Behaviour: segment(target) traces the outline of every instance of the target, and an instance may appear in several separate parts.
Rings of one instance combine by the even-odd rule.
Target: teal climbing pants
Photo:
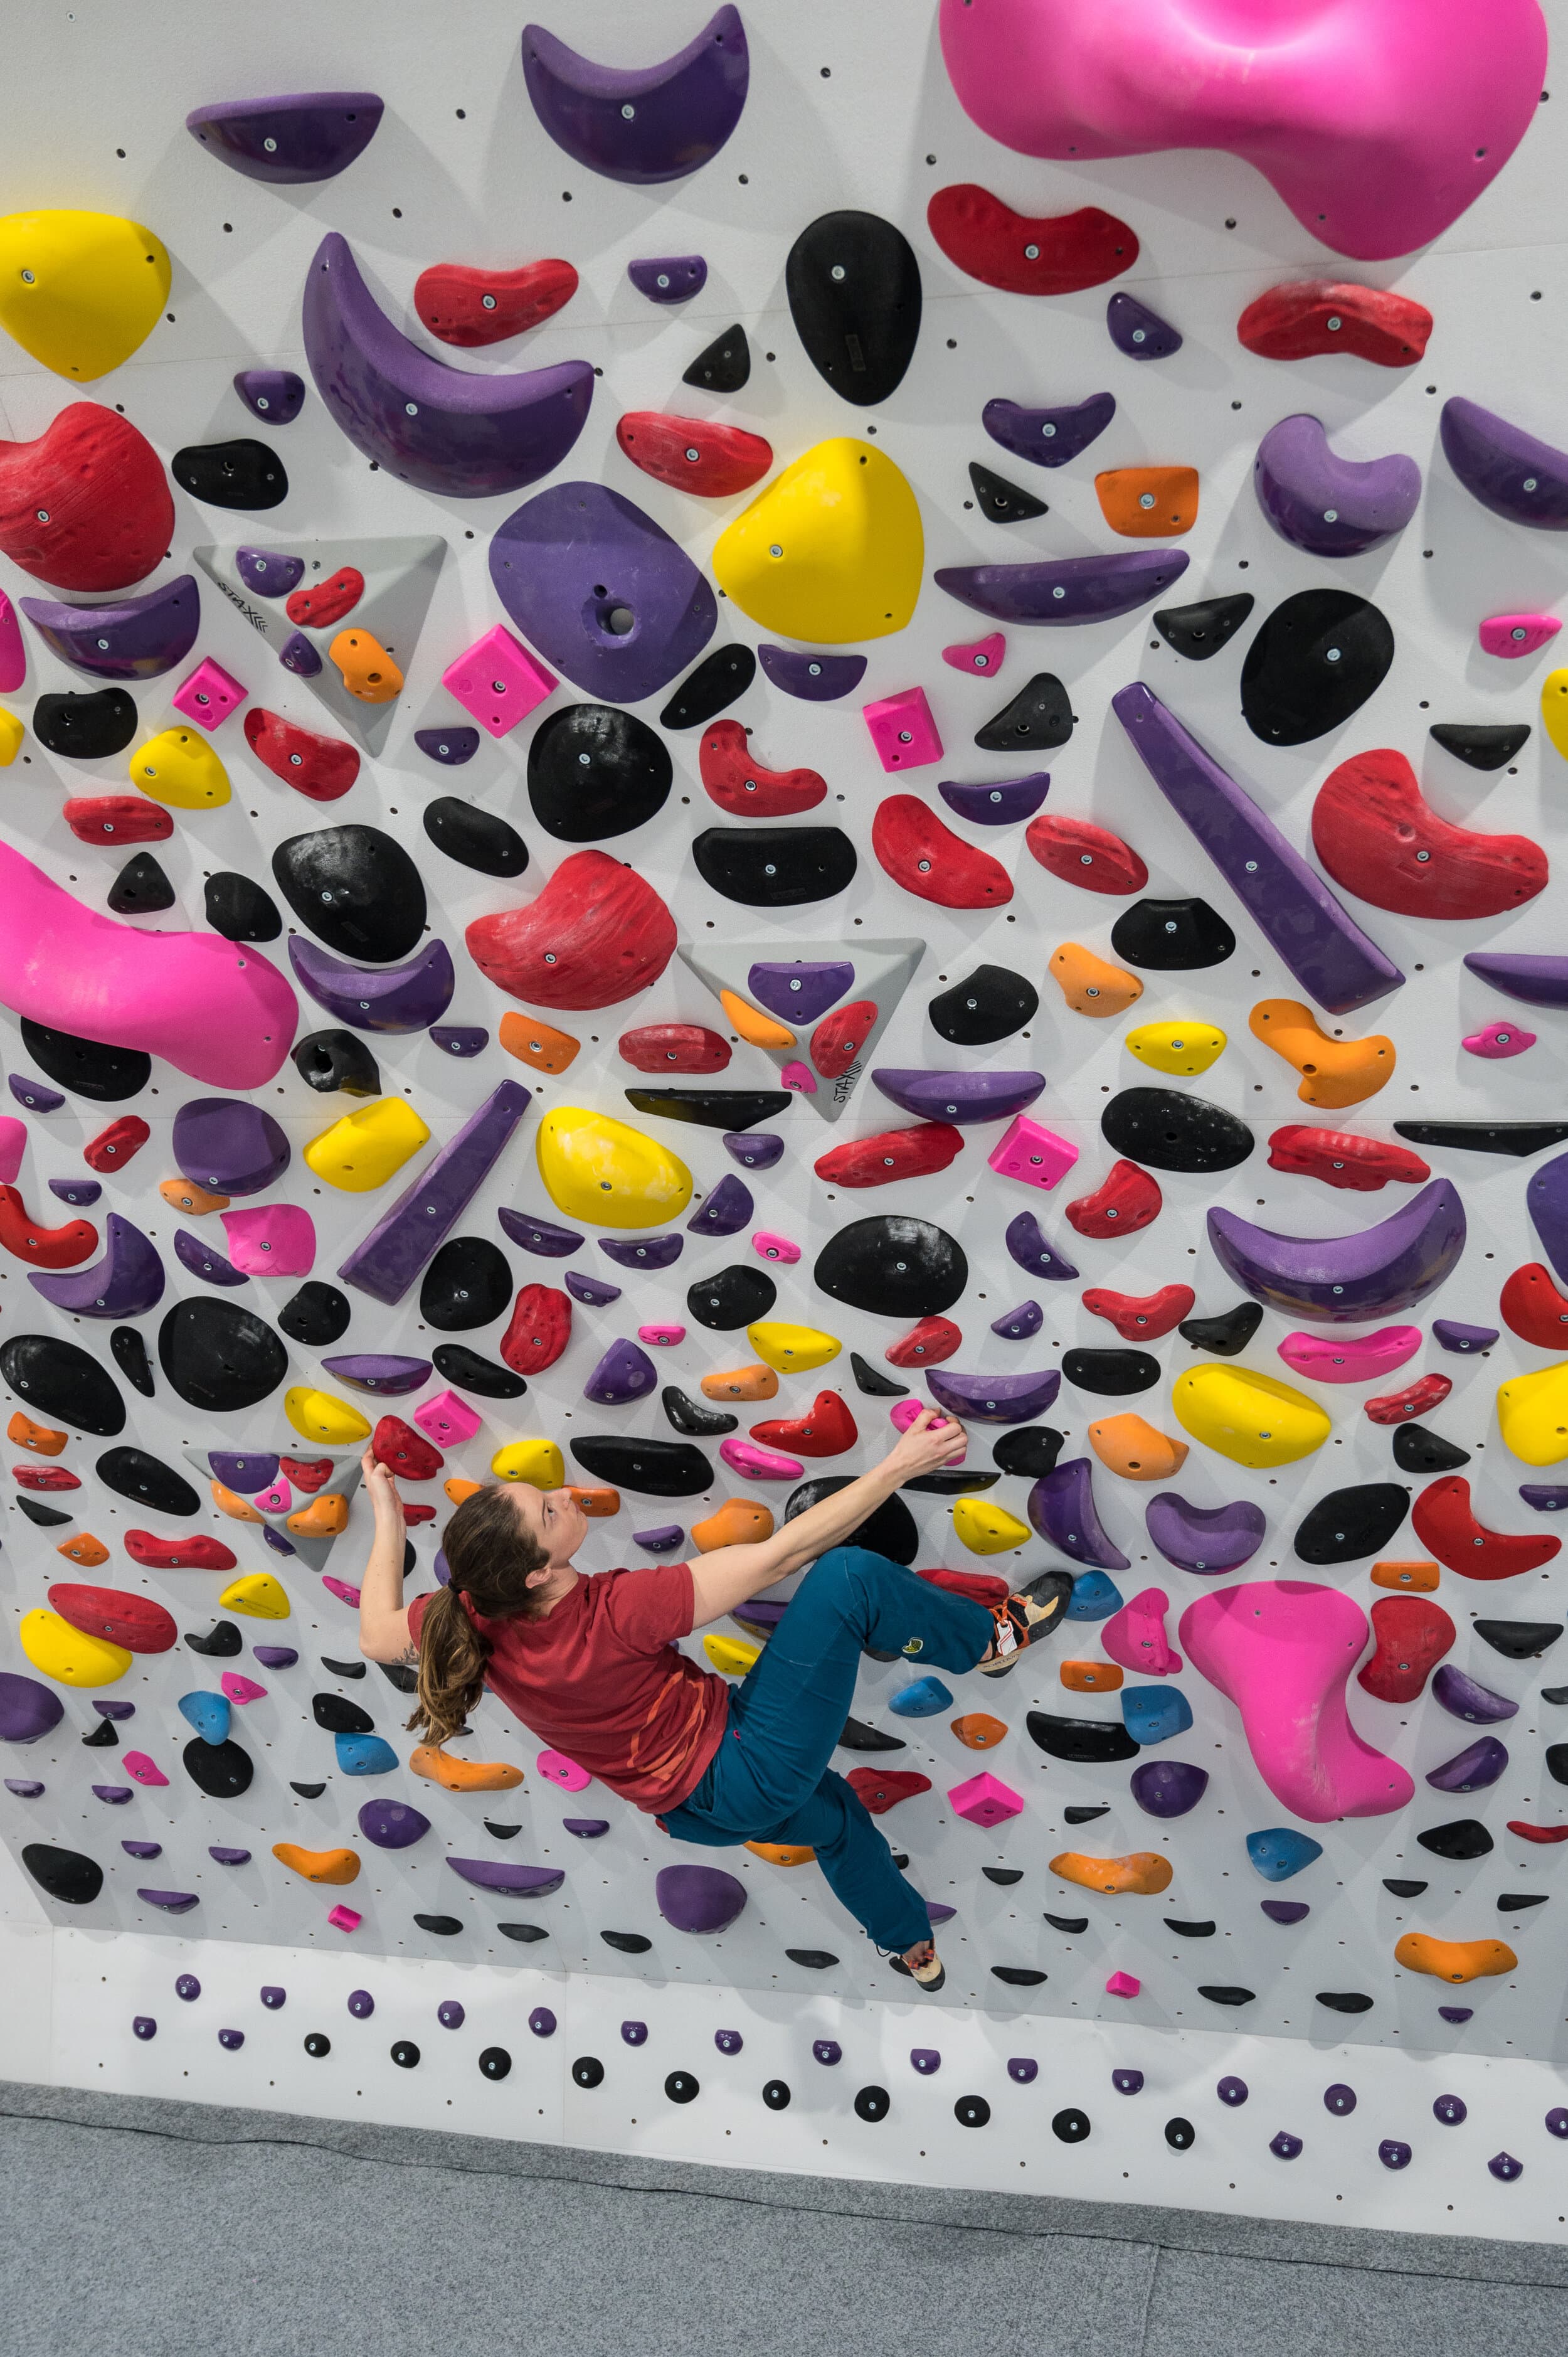
[[[756,1841],[811,1846],[834,1894],[879,1947],[899,1954],[930,1935],[926,1904],[897,1868],[886,1840],[850,1784],[828,1765],[853,1705],[862,1652],[910,1653],[923,1670],[971,1671],[983,1655],[995,1632],[991,1612],[862,1547],[841,1546],[822,1556],[807,1574],[774,1634],[732,1696],[725,1735],[701,1781],[682,1803],[663,1813],[660,1821],[676,1838],[717,1847]]]

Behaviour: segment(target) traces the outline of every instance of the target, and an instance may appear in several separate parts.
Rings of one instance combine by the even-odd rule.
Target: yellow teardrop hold
[[[132,781],[146,797],[171,808],[205,809],[222,805],[231,799],[230,780],[222,763],[205,739],[194,729],[173,727],[162,731],[132,754],[127,770]]]
[[[1541,724],[1558,753],[1568,759],[1568,668],[1560,668],[1551,673],[1543,683],[1541,698]]]
[[[1254,1036],[1276,1052],[1302,1076],[1297,1093],[1303,1103],[1322,1107],[1341,1108],[1360,1103],[1380,1091],[1393,1075],[1397,1060],[1394,1042],[1385,1035],[1369,1035],[1356,1040],[1336,1039],[1323,1031],[1308,1006],[1284,997],[1258,1002],[1251,1011],[1248,1023]]]
[[[431,1132],[416,1112],[403,1099],[388,1097],[341,1116],[306,1145],[303,1157],[308,1168],[323,1182],[343,1191],[366,1192],[382,1186],[430,1139]]]
[[[756,1008],[727,988],[720,988],[719,998],[724,1011],[736,1033],[748,1043],[763,1049],[787,1049],[797,1045],[797,1035],[774,1018]],[[20,738],[20,726],[18,722],[18,742]]]
[[[712,1666],[723,1674],[738,1677],[744,1676],[760,1656],[761,1648],[721,1636],[707,1634],[703,1639],[703,1649]]]
[[[1172,1407],[1178,1422],[1191,1436],[1232,1461],[1253,1469],[1267,1469],[1301,1459],[1321,1447],[1331,1432],[1331,1420],[1316,1401],[1288,1384],[1249,1369],[1219,1362],[1204,1362],[1179,1374],[1172,1387]]]
[[[554,1205],[572,1218],[612,1227],[639,1229],[667,1224],[684,1212],[692,1198],[693,1178],[685,1165],[655,1140],[624,1122],[585,1108],[564,1105],[545,1114],[536,1133],[536,1158],[541,1178]]]
[[[369,1437],[372,1427],[353,1405],[320,1390],[297,1385],[286,1391],[283,1406],[293,1429],[307,1439],[330,1446],[351,1446]]]
[[[832,1335],[808,1326],[783,1321],[760,1321],[746,1328],[746,1340],[759,1361],[779,1372],[804,1372],[822,1366],[838,1356],[843,1345]]]
[[[723,532],[713,551],[712,568],[719,586],[747,616],[765,629],[796,640],[830,644],[876,638],[903,629],[912,618],[921,584],[925,543],[916,494],[897,465],[873,445],[850,437],[834,437],[813,446],[777,477]]]
[[[1206,1071],[1223,1052],[1228,1043],[1226,1032],[1214,1026],[1200,1022],[1161,1021],[1145,1024],[1126,1033],[1123,1043],[1129,1051],[1150,1067],[1176,1075],[1191,1076]]]
[[[139,348],[165,310],[171,282],[170,258],[160,240],[142,224],[112,214],[60,210],[14,213],[0,219],[0,324],[37,361],[72,382],[89,382],[122,364]]]
[[[329,644],[328,655],[341,674],[345,689],[354,699],[374,705],[393,702],[404,687],[404,675],[389,652],[373,635],[361,628],[351,628],[339,632]]]
[[[542,1491],[561,1488],[565,1481],[563,1454],[556,1444],[542,1437],[516,1441],[499,1448],[491,1459],[490,1471],[499,1480],[524,1483]]]
[[[953,1507],[953,1534],[965,1547],[977,1555],[988,1555],[1021,1546],[1029,1541],[1032,1533],[1024,1522],[988,1497],[963,1497],[956,1501]]]
[[[271,1620],[283,1620],[290,1617],[291,1609],[287,1593],[270,1571],[239,1576],[220,1595],[219,1600],[220,1609],[252,1617]]]
[[[107,1685],[118,1680],[130,1666],[134,1656],[128,1650],[101,1638],[81,1632],[51,1610],[37,1608],[23,1615],[17,1632],[22,1650],[29,1662],[46,1676],[62,1684],[81,1687]]]
[[[24,739],[25,732],[24,723],[16,715],[0,707],[0,768],[9,767],[14,761]]]
[[[347,1848],[312,1851],[291,1843],[279,1843],[273,1846],[273,1855],[286,1867],[307,1880],[317,1883],[341,1886],[353,1883],[360,1870],[360,1860],[356,1853]]]
[[[1513,1377],[1497,1390],[1497,1412],[1503,1443],[1521,1462],[1537,1468],[1556,1464],[1568,1456],[1568,1361],[1560,1361],[1544,1368]]]

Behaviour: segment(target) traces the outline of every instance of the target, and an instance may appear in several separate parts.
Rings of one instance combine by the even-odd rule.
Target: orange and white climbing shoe
[[[1073,1587],[1071,1576],[1053,1569],[1041,1575],[1022,1590],[1011,1595],[1002,1603],[991,1608],[995,1626],[993,1660],[980,1663],[981,1674],[994,1676],[1008,1674],[1015,1667],[1022,1649],[1055,1632],[1065,1615]]]
[[[938,1957],[932,1941],[927,1940],[899,1955],[890,1955],[888,1961],[895,1971],[912,1979],[925,1991],[935,1994],[945,1984],[945,1970]]]

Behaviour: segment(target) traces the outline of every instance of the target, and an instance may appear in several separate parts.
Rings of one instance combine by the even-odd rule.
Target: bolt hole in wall
[[[1234,2206],[1545,2233],[1564,2033],[1551,1959],[1568,1776],[1556,1513],[1568,1502],[1568,1127],[1559,1111],[1568,972],[1551,924],[1568,680],[1553,663],[1568,490],[1562,337],[1538,280],[1564,194],[1538,114],[1549,29],[1533,0],[1420,36],[1442,101],[1419,125],[1363,112],[1341,156],[1338,92],[1401,87],[1408,12],[1374,5],[1350,55],[1326,7],[1305,51],[1251,24],[1259,137],[1214,118],[1161,10],[1142,48],[1088,6],[884,0],[849,23],[809,0],[790,38],[743,11],[608,13],[585,57],[553,26],[461,26],[437,62],[414,19],[375,92],[331,28],[289,0],[257,57],[240,30],[177,6],[130,58],[107,12],[44,8],[18,30],[18,87],[73,43],[73,127],[18,125],[5,161],[0,752],[22,788],[5,802],[0,1372],[9,1427],[0,1828],[75,2014],[49,2069],[83,2081],[760,2160]],[[365,1439],[404,1473],[413,1595],[433,1588],[453,1494],[487,1477],[580,1485],[586,1569],[668,1559],[768,1527],[879,1454],[912,1402],[967,1421],[965,1462],[882,1509],[867,1543],[981,1597],[1050,1569],[1072,1584],[1061,1627],[996,1688],[868,1658],[835,1756],[929,1903],[947,1984],[917,2004],[800,1856],[682,1847],[486,1699],[445,1757],[406,1736],[407,1681],[356,1655]],[[788,1587],[684,1648],[732,1678],[771,1640]],[[347,2053],[349,1990],[371,1995],[386,2034]],[[1095,93],[1094,163],[1064,90]],[[117,148],[130,75],[146,131]]]

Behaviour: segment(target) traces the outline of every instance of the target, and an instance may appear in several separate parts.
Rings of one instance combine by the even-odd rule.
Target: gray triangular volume
[[[335,1543],[335,1536],[311,1536],[288,1530],[285,1516],[308,1507],[313,1497],[334,1491],[350,1502],[361,1479],[360,1451],[341,1453],[312,1448],[310,1444],[299,1438],[281,1452],[313,1463],[329,1456],[334,1469],[314,1493],[290,1485],[292,1493],[285,1513],[263,1513],[263,1521],[288,1542],[299,1562],[318,1574],[324,1570]],[[244,1568],[283,1570],[288,1561],[263,1544],[253,1546]],[[183,1454],[204,1480],[221,1480],[206,1450],[188,1446]],[[252,1504],[258,1504],[258,1493],[242,1493]],[[235,1542],[237,1552],[244,1543]]]
[[[823,1120],[836,1124],[873,1060],[875,1051],[919,963],[926,943],[910,938],[882,941],[806,941],[790,943],[791,957],[768,960],[756,944],[681,943],[679,954],[691,970],[715,995],[726,990],[773,1022],[782,1024],[796,1035],[793,1046],[761,1049],[775,1062],[786,1085],[800,1086],[791,1068],[807,1075],[815,1084],[800,1092]],[[828,1053],[829,1071],[818,1071],[811,1049],[817,1028],[836,1014],[868,1003],[875,1006],[875,1018],[858,1039],[852,1059],[840,1069],[843,1050]]]
[[[196,563],[279,658],[291,640],[304,638],[321,658],[321,670],[310,677],[293,673],[339,725],[371,755],[380,755],[403,696],[384,704],[368,704],[350,695],[328,651],[340,630],[364,629],[381,643],[407,679],[446,548],[446,540],[429,535],[381,539],[339,539],[199,547],[192,551]],[[242,545],[244,552],[297,559],[302,565],[299,589],[328,581],[340,567],[354,566],[364,577],[365,590],[348,613],[322,628],[303,627],[288,617],[286,597],[257,597],[238,562]],[[255,701],[264,705],[269,699],[262,689]]]

